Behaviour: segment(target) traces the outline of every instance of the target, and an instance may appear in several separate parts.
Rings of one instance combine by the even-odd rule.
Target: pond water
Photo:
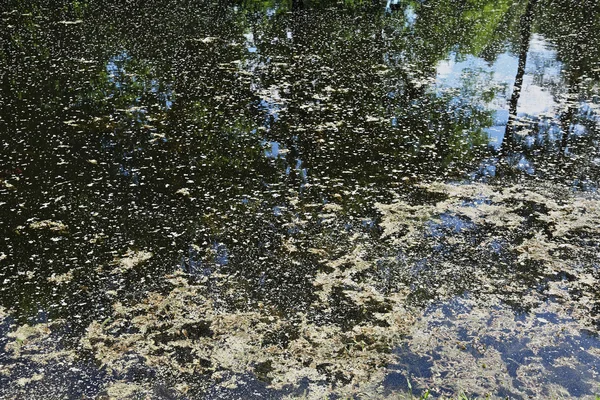
[[[0,11],[0,398],[228,399],[237,398],[410,398],[428,392],[432,396],[595,398],[600,392],[600,194],[600,3],[590,0],[480,0],[318,1],[149,1],[145,2],[5,0]]]

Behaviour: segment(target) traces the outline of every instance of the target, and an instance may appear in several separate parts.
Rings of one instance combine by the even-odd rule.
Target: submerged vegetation
[[[239,1],[59,2],[8,0],[0,19],[0,398],[197,399],[240,398],[594,398],[600,391],[600,246],[600,143],[599,139],[600,11],[597,2],[564,0],[494,1],[403,0],[387,4],[368,1]]]

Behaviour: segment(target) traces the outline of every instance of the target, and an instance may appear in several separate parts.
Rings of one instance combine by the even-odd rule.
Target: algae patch
[[[225,371],[235,374],[253,374],[267,381],[274,390],[296,385],[306,378],[319,385],[323,382],[336,382],[338,391],[351,393],[355,387],[383,380],[385,367],[392,359],[390,350],[400,339],[412,319],[394,296],[390,297],[396,306],[376,318],[386,321],[386,327],[364,323],[345,330],[338,327],[315,324],[306,313],[299,312],[291,317],[282,317],[274,308],[245,312],[219,312],[205,284],[189,282],[187,276],[179,273],[166,278],[174,287],[166,294],[150,293],[139,303],[129,306],[115,303],[113,319],[107,324],[91,323],[81,342],[84,348],[94,354],[98,361],[118,375],[125,375],[143,359],[146,366],[158,370],[176,381],[200,382],[202,376],[216,379]],[[142,358],[131,357],[132,353]]]
[[[117,267],[111,272],[116,273],[123,273],[134,268],[143,263],[149,260],[153,257],[153,253],[143,250],[135,251],[131,249],[127,249],[129,250],[121,257],[115,260],[114,263]]]
[[[29,224],[29,229],[40,230],[47,230],[58,233],[68,233],[68,226],[60,221],[44,220],[41,221],[36,221]]]
[[[161,384],[177,395],[200,398],[213,390],[244,390],[249,381],[258,382],[275,396],[290,397],[304,393],[308,399],[332,395],[385,398],[389,373],[411,371],[411,360],[422,360],[427,366],[412,383],[423,388],[439,388],[442,395],[464,391],[483,395],[501,390],[520,396],[565,396],[575,393],[568,382],[551,378],[561,370],[573,371],[586,394],[598,378],[581,359],[600,361],[598,345],[583,332],[598,326],[600,298],[597,287],[599,200],[555,186],[434,185],[419,188],[427,198],[420,204],[405,198],[375,206],[381,217],[373,223],[375,229],[346,215],[343,206],[309,204],[317,219],[296,217],[306,210],[288,208],[291,220],[285,229],[319,224],[319,230],[308,239],[291,235],[272,245],[288,263],[277,272],[292,278],[292,272],[303,271],[307,286],[286,296],[306,296],[299,307],[267,300],[262,279],[214,262],[219,249],[192,245],[186,263],[195,266],[154,279],[149,286],[131,293],[113,286],[139,271],[155,256],[149,249],[130,249],[108,262],[112,269],[97,271],[107,283],[110,306],[101,320],[86,321],[85,330],[70,347],[57,344],[62,322],[13,327],[7,336],[10,359],[3,371],[18,388],[33,390],[51,378],[39,369],[49,365],[91,365],[106,374],[98,388],[112,398],[154,395]],[[56,284],[76,281],[71,272],[46,278]],[[32,363],[26,375],[15,375],[23,363]],[[204,253],[213,255],[197,261],[194,257]]]

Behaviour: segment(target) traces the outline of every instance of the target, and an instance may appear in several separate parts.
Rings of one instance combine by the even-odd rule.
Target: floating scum
[[[587,257],[597,260],[597,243],[584,240],[590,234],[597,238],[600,221],[598,198],[572,194],[556,185],[544,187],[434,184],[423,188],[446,197],[433,205],[413,206],[402,200],[380,205],[382,235],[391,246],[408,255],[406,260],[378,255],[379,248],[367,237],[352,237],[346,254],[331,260],[323,248],[321,261],[327,268],[313,278],[316,296],[308,311],[286,315],[264,304],[251,311],[223,311],[214,301],[216,293],[239,290],[233,276],[199,277],[180,272],[163,276],[159,291],[150,291],[128,305],[116,300],[106,320],[91,322],[77,344],[78,351],[62,349],[50,338],[66,321],[22,326],[8,334],[5,373],[9,375],[27,363],[30,371],[43,370],[48,363],[78,363],[86,353],[96,359],[97,367],[113,378],[106,389],[110,393],[152,393],[155,379],[172,383],[179,394],[193,394],[217,384],[230,391],[245,384],[249,373],[264,380],[273,391],[302,387],[308,378],[310,394],[335,393],[385,395],[385,379],[391,365],[403,360],[395,357],[395,349],[404,345],[423,355],[433,357],[437,369],[451,371],[462,390],[504,390],[525,395],[529,393],[564,395],[566,390],[558,382],[546,387],[511,383],[511,361],[502,356],[503,339],[525,337],[519,326],[536,332],[535,340],[520,342],[530,356],[516,371],[526,381],[542,382],[549,377],[542,354],[553,346],[560,349],[558,335],[574,341],[583,329],[590,329],[598,323],[594,312],[598,299],[580,293],[593,293],[595,286],[594,270],[580,263]],[[412,247],[438,246],[444,241],[447,254],[429,259],[431,271],[414,271],[419,261],[411,259]],[[149,260],[150,253],[128,251],[115,264],[111,274],[121,274]],[[599,349],[588,344],[586,348],[559,358],[562,364],[582,371],[584,356],[598,361]],[[426,285],[436,299],[425,317],[418,317],[418,299],[412,299],[415,284]],[[485,258],[465,266],[464,261],[495,243],[502,243],[498,256],[513,259],[515,266]],[[441,236],[432,235],[434,227],[443,223],[441,216],[451,214],[472,223],[464,230],[449,229]],[[341,325],[322,323],[337,308],[342,297],[343,307],[364,314]],[[514,320],[512,311],[504,305],[513,302],[535,314],[562,319],[561,326],[553,325],[543,317],[526,317],[522,323]],[[449,301],[468,304],[453,311],[452,325],[432,326],[448,318],[439,305]],[[449,385],[436,375],[414,379],[428,386]],[[470,341],[460,336],[452,344],[449,336],[464,325],[470,332]],[[40,372],[19,379],[20,385],[41,381]],[[378,265],[386,261],[393,271],[386,281]],[[525,267],[536,270],[537,290],[531,290],[531,273]],[[538,233],[524,230],[531,223],[540,224]],[[594,373],[586,372],[585,382],[594,383]],[[132,372],[145,378],[130,383]],[[560,279],[560,274],[570,274],[569,280]],[[470,278],[466,282],[463,277],[465,267]],[[471,295],[455,297],[466,290]],[[481,319],[496,321],[490,325]],[[491,305],[496,311],[485,311]],[[548,302],[549,296],[559,301]]]

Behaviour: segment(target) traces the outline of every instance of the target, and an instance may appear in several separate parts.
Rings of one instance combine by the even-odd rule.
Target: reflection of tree
[[[539,24],[542,32],[557,43],[558,58],[563,64],[564,83],[566,91],[559,100],[564,109],[560,117],[560,122],[562,133],[560,152],[563,156],[568,147],[573,151],[580,151],[585,149],[569,145],[570,137],[575,143],[583,138],[573,137],[573,125],[578,122],[590,128],[587,131],[589,136],[597,136],[597,130],[592,123],[585,122],[589,119],[594,119],[594,114],[580,108],[585,103],[593,103],[593,97],[597,95],[597,90],[593,89],[594,83],[600,81],[600,72],[598,68],[600,56],[600,41],[596,33],[600,26],[600,21],[597,16],[600,11],[598,3],[586,1],[573,4],[560,0],[547,0],[542,3],[542,13]]]
[[[501,150],[502,154],[507,154],[512,150],[514,142],[514,124],[517,114],[517,107],[522,87],[529,46],[534,15],[534,10],[537,0],[529,0],[527,4],[527,8],[521,20],[520,41],[520,46],[517,72],[513,88],[513,92],[509,104],[509,119],[507,123]]]
[[[559,103],[558,118],[542,119],[534,118],[533,122],[523,125],[533,132],[527,135],[512,136],[515,142],[519,142],[520,151],[530,160],[535,162],[540,173],[555,179],[566,179],[584,187],[598,181],[598,174],[593,161],[597,152],[597,135],[595,99],[597,95],[597,88],[593,88],[600,79],[598,67],[598,56],[600,52],[600,43],[597,36],[593,33],[599,29],[598,12],[598,4],[586,2],[571,3],[559,0],[541,1],[537,8],[536,29],[547,38],[556,44],[557,58],[561,63],[561,78],[552,89],[557,105]]]
[[[476,0],[460,3],[447,0],[437,0],[424,5],[419,2],[412,2],[418,10],[418,20],[416,21],[414,42],[428,49],[423,58],[434,65],[441,59],[445,58],[450,50],[456,51],[459,56],[469,54],[485,56],[486,60],[491,60],[500,50],[507,37],[507,32],[512,35],[515,15],[518,15],[520,6],[510,1],[503,0],[494,2],[485,0]]]
[[[483,129],[490,123],[490,117],[481,106],[486,93],[481,93],[481,88],[455,93],[436,94],[428,88],[435,77],[435,65],[453,49],[455,37],[449,34],[453,26],[463,23],[464,12],[446,15],[443,26],[433,24],[433,14],[423,7],[412,27],[402,14],[387,16],[337,11],[330,18],[308,12],[291,17],[280,15],[264,20],[254,28],[254,36],[264,38],[258,42],[258,85],[273,109],[281,108],[276,122],[269,126],[269,138],[281,142],[288,151],[287,157],[288,165],[294,166],[298,157],[318,182],[321,174],[337,178],[347,186],[395,181],[421,173],[430,174],[445,173],[450,165],[456,166],[474,156],[484,141]],[[470,11],[473,20],[482,21],[475,14],[475,5]],[[290,29],[293,33],[291,40],[282,40]],[[443,34],[435,34],[427,29],[444,30]],[[483,41],[466,34],[466,40]],[[274,99],[268,94],[276,91],[279,99]],[[268,58],[262,59],[259,54],[267,54]]]

